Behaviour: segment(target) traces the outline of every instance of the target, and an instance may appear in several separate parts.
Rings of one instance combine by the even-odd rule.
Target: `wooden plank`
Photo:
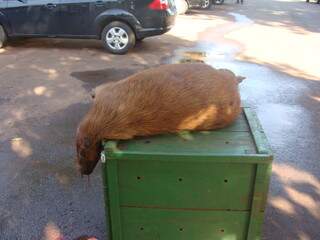
[[[263,219],[264,212],[260,210],[265,206],[261,205],[264,204],[264,199],[266,195],[265,191],[266,189],[265,187],[267,183],[265,182],[268,177],[269,173],[269,169],[270,169],[268,164],[258,164],[256,167],[256,174],[255,179],[253,196],[252,200],[250,218],[248,227],[248,231],[247,240],[256,240],[260,239],[261,235],[261,230]]]
[[[262,197],[262,201],[260,211],[264,212],[265,210],[266,205],[268,196],[270,180],[272,173],[272,164],[270,163],[271,164],[267,164],[265,171],[264,178],[264,183],[262,188],[261,191],[263,193]]]
[[[203,131],[201,132],[182,132],[179,134],[163,135],[145,138],[139,138],[128,141],[123,141],[119,142],[118,147],[123,153],[140,152],[156,154],[160,152],[165,152],[168,154],[185,154],[183,153],[197,154],[201,153],[206,154],[253,154],[257,152],[251,134],[248,132],[229,132],[207,131]]]
[[[103,155],[104,159],[104,161],[101,161],[101,165],[103,184],[104,199],[105,207],[105,212],[107,226],[109,239],[112,235],[111,230],[111,222],[110,218],[111,216],[109,204],[108,187],[107,172],[107,168],[105,160],[105,154],[104,152],[100,153]]]
[[[248,121],[250,129],[254,139],[256,147],[257,147],[258,153],[263,154],[267,154],[271,155],[272,153],[272,151],[265,134],[263,130],[255,113],[249,108],[244,108],[245,115]]]
[[[214,210],[218,209],[233,210],[249,210],[254,182],[255,166],[251,164],[234,164],[200,163],[184,162],[130,161],[123,160],[118,162],[119,166],[118,170],[120,202],[121,205],[137,207],[171,208],[190,209],[201,209]]]
[[[240,240],[244,240],[246,233],[246,226],[248,221],[249,213],[247,212],[217,211],[213,212],[193,211],[160,210],[156,209],[122,208],[121,208],[122,223],[127,227],[123,231],[124,240],[198,240],[202,239],[215,240],[221,239]]]
[[[215,154],[210,155],[204,154],[168,154],[164,152],[155,154],[142,152],[141,151],[137,152],[133,152],[127,153],[120,150],[116,150],[109,155],[111,159],[117,159],[120,161],[124,160],[133,161],[155,161],[170,162],[174,161],[179,162],[192,162],[197,163],[204,162],[227,163],[250,163],[254,164],[259,163],[269,163],[271,160],[269,155],[256,154],[246,155],[245,154],[241,155],[231,155],[223,154],[219,155]]]
[[[122,226],[120,213],[119,194],[118,174],[117,165],[117,161],[115,160],[107,159],[106,163],[107,179],[108,189],[107,187],[108,195],[108,205],[109,209],[110,217],[111,232],[112,240],[122,240]]]
[[[250,130],[247,120],[243,111],[242,112],[236,121],[231,125],[222,129],[216,130],[215,131],[227,132],[230,131],[236,132],[240,131],[245,132],[249,132]]]

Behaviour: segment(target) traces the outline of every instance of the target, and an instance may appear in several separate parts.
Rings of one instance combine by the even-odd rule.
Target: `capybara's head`
[[[77,131],[76,142],[77,158],[76,162],[77,160],[78,169],[82,175],[90,175],[94,169],[99,160],[101,149],[102,151],[101,142],[102,141],[98,141],[92,137],[89,136],[85,134],[81,128],[80,126]]]
[[[230,78],[233,78],[237,80],[239,84],[240,83],[245,79],[246,79],[246,77],[240,76],[236,76],[233,72],[228,69],[219,69],[218,71],[222,72],[227,75],[229,75]]]

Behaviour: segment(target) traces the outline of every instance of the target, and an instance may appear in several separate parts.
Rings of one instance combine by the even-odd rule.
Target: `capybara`
[[[243,78],[237,76],[229,70],[223,69],[215,69],[208,65],[199,63],[173,64],[156,67],[140,72],[122,80],[104,85],[96,92],[93,105],[78,126],[76,139],[77,155],[77,161],[81,174],[90,175],[99,159],[101,148],[101,140],[106,139],[112,140],[121,139],[130,139],[136,136],[147,136],[165,133],[172,133],[184,130],[206,130],[222,128],[233,122],[240,113],[240,100],[238,84]]]

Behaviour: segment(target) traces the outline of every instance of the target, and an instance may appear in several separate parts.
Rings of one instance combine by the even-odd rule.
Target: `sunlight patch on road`
[[[320,97],[318,96],[311,96],[312,99],[317,101],[320,102]]]
[[[312,174],[302,170],[298,169],[295,168],[289,165],[283,164],[274,164],[273,167],[273,171],[281,181],[282,182],[288,185],[288,184],[297,183],[301,183],[310,185],[314,188],[318,195],[320,195],[320,181],[313,175]]]
[[[300,205],[308,210],[309,214],[313,216],[315,218],[319,220],[320,220],[320,207],[319,202],[314,199],[313,197],[306,193],[300,192],[292,187],[285,187],[286,192],[292,201],[296,203],[298,205]]]
[[[63,236],[60,230],[56,224],[52,222],[49,222],[46,226],[44,230],[44,240],[62,240],[63,238]]]
[[[46,87],[42,86],[37,86],[39,87],[35,87],[33,90],[34,94],[38,95],[39,96],[43,95],[47,89]]]
[[[286,199],[282,197],[270,197],[270,204],[275,208],[279,210],[280,210],[286,214],[290,215],[294,215],[296,212],[292,203],[291,203]]]
[[[200,33],[206,31],[207,29],[222,26],[223,24],[230,23],[230,21],[225,20],[221,18],[217,18],[213,21],[212,19],[208,19],[208,17],[203,17],[200,15],[196,15],[194,18],[190,16],[179,16],[176,20],[175,26],[167,34],[179,39],[184,40],[190,41],[191,43],[197,41]]]
[[[283,186],[286,193],[284,197],[270,197],[271,205],[284,212],[291,214],[295,213],[295,208],[299,206],[305,209],[312,216],[316,219],[320,220],[320,205],[316,198],[314,198],[314,195],[320,196],[320,182],[315,176],[308,172],[300,169],[297,169],[289,165],[285,164],[273,164],[273,172],[279,180]],[[310,189],[313,191],[301,191],[301,186],[305,189]]]
[[[43,86],[38,86],[32,89],[34,90],[30,91],[30,90],[28,91],[29,95],[36,94],[34,95],[40,96],[51,97],[52,95],[52,91],[48,90],[47,87]]]
[[[13,138],[11,141],[11,147],[12,151],[16,153],[19,157],[25,158],[30,156],[32,153],[32,149],[30,145],[25,139],[21,138],[17,137],[19,138]]]
[[[51,80],[56,79],[59,75],[56,69],[48,68],[43,68],[36,65],[31,65],[31,68],[36,70],[42,73],[43,73],[47,74],[49,79]]]
[[[241,60],[253,62],[260,64],[268,64],[280,71],[285,72],[296,77],[319,79],[320,77],[320,63],[318,60],[318,56],[320,56],[320,50],[319,46],[320,38],[320,34],[309,32],[303,29],[295,29],[285,26],[266,26],[258,24],[253,24],[253,25],[234,31],[226,35],[227,39],[233,40],[238,42],[244,46],[243,52],[238,55],[236,60]]]

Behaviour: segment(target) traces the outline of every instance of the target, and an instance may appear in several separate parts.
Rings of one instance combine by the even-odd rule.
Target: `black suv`
[[[169,30],[173,26],[176,13],[174,0],[0,0],[0,48],[4,45],[7,39],[13,37],[51,37],[74,38],[90,38],[101,39],[105,47],[109,52],[117,54],[124,54],[135,45],[136,40],[141,40],[146,37],[163,34]]]

